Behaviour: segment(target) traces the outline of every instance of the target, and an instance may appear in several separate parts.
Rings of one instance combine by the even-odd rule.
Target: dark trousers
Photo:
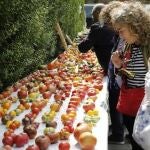
[[[113,134],[116,138],[120,139],[123,139],[124,135],[123,117],[121,113],[117,111],[116,107],[118,102],[119,92],[120,94],[120,88],[116,85],[114,85],[108,88],[109,92],[109,101],[110,117],[112,125],[112,136]]]
[[[135,117],[132,117],[127,115],[123,115],[124,124],[126,127],[129,133],[129,136],[132,147],[132,150],[143,150],[134,140],[132,136],[134,123],[135,119]]]

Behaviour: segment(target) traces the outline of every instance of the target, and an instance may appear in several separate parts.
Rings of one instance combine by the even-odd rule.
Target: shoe
[[[129,134],[126,134],[125,137],[126,142],[129,143],[130,143],[130,139]]]
[[[128,141],[130,138],[129,139],[129,134],[126,134],[125,137]]]
[[[122,139],[112,135],[111,134],[108,138],[108,143],[111,144],[116,144],[121,145],[125,144],[125,143],[124,139]]]

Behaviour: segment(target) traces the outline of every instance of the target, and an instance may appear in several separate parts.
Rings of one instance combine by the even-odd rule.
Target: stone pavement
[[[108,150],[131,150],[131,146],[128,140],[125,138],[125,144],[121,145],[112,144],[108,144]],[[128,133],[125,127],[124,133],[125,131],[125,135],[129,134]],[[111,133],[111,126],[109,129],[109,136]]]
[[[129,143],[125,143],[124,145],[120,145],[110,144],[108,146],[108,150],[131,150],[131,147]]]

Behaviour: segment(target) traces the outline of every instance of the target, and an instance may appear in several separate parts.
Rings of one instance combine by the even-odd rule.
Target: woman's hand
[[[114,51],[116,52],[113,52],[111,56],[111,60],[115,67],[116,68],[121,68],[122,64],[122,59],[120,57],[120,52],[118,51]]]

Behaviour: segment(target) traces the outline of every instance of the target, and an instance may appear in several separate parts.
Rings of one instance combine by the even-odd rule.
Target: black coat
[[[108,69],[108,66],[110,59],[112,49],[114,45],[114,40],[115,32],[106,25],[105,24],[102,28],[99,23],[94,23],[91,27],[88,35],[78,46],[79,50],[84,53],[91,49],[92,47],[95,52],[97,57],[100,64],[104,70],[106,73]]]

